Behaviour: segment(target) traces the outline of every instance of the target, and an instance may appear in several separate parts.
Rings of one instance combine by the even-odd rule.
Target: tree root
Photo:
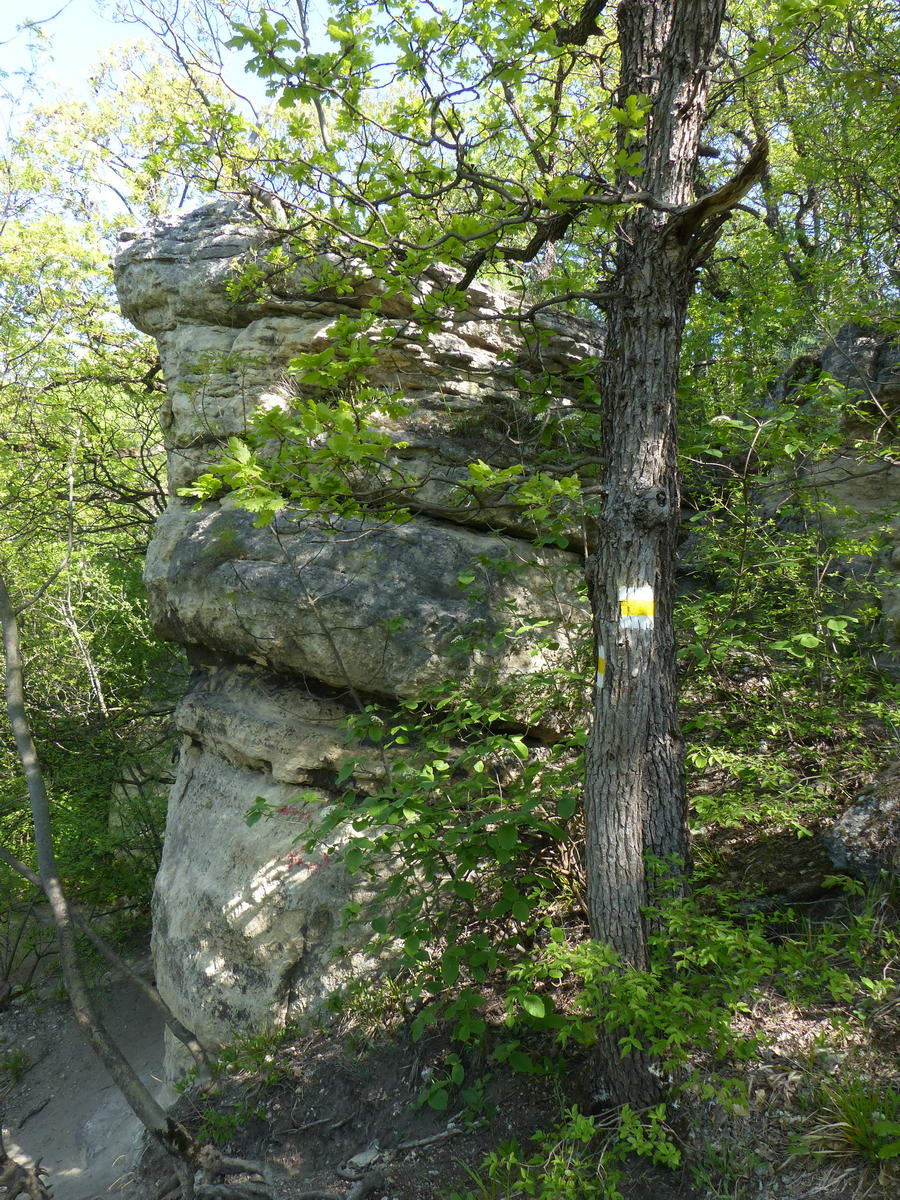
[[[357,1182],[347,1195],[346,1200],[362,1200],[372,1192],[386,1185],[386,1178],[382,1171],[376,1170],[365,1176]],[[321,1190],[312,1190],[299,1193],[294,1200],[343,1200],[334,1193]]]
[[[208,1144],[201,1147],[196,1157],[197,1176],[191,1168],[168,1175],[156,1192],[156,1200],[272,1200],[272,1189],[266,1178],[263,1166],[258,1162],[227,1156],[215,1147]],[[252,1175],[258,1178],[247,1181],[231,1183],[226,1180],[228,1175]]]
[[[247,1183],[240,1184],[200,1184],[195,1187],[195,1196],[200,1200],[271,1200],[272,1193],[267,1184]]]
[[[0,1188],[5,1189],[6,1200],[12,1200],[20,1196],[27,1196],[31,1200],[51,1200],[51,1194],[41,1177],[47,1173],[38,1160],[33,1168],[26,1167],[16,1162],[7,1155],[0,1134]]]

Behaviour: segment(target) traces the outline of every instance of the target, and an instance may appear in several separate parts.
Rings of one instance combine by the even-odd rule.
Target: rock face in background
[[[841,390],[843,449],[802,473],[804,482],[812,488],[817,518],[825,534],[834,539],[844,536],[872,543],[874,555],[836,562],[835,571],[845,605],[852,608],[858,582],[873,586],[881,604],[878,636],[888,651],[874,655],[877,666],[888,676],[900,680],[900,466],[892,456],[877,451],[895,439],[900,411],[900,343],[893,332],[851,324],[841,328],[819,354],[799,360],[782,382],[780,398],[792,403],[792,391],[798,384],[834,381]],[[883,871],[896,876],[900,870],[900,769],[895,762],[848,808],[824,837],[824,845],[836,869],[873,883]]]
[[[224,439],[243,431],[256,408],[289,407],[298,392],[287,367],[296,354],[326,348],[338,317],[358,311],[372,284],[359,280],[349,295],[308,288],[316,265],[273,277],[240,302],[230,299],[228,283],[266,250],[266,232],[233,207],[214,205],[127,238],[115,268],[123,314],[158,342],[169,397],[160,417],[169,457],[171,500],[148,553],[146,578],[152,619],[159,636],[184,644],[196,673],[174,719],[183,741],[154,901],[154,949],[159,987],[177,1016],[211,1044],[271,1023],[322,998],[364,964],[352,944],[341,958],[340,912],[350,895],[350,880],[324,850],[310,857],[295,848],[296,837],[335,792],[338,772],[348,758],[364,761],[354,778],[364,788],[382,769],[371,749],[347,742],[343,722],[361,704],[403,699],[449,679],[518,684],[539,669],[569,663],[589,624],[580,586],[579,529],[572,529],[573,550],[535,545],[533,526],[503,496],[486,503],[458,491],[472,460],[508,465],[521,459],[518,415],[523,380],[544,379],[553,414],[564,424],[580,385],[573,370],[600,351],[597,330],[573,318],[548,318],[526,335],[498,318],[496,295],[472,287],[467,308],[424,340],[407,304],[386,297],[379,331],[389,337],[367,379],[404,399],[405,416],[383,420],[406,477],[417,481],[411,522],[400,524],[365,518],[337,521],[288,514],[262,530],[226,499],[197,508],[176,494],[218,459]],[[523,686],[519,728],[538,738],[553,734],[546,717],[530,711]],[[247,827],[244,817],[257,796],[288,812]],[[447,281],[436,274],[420,284],[422,295]],[[174,1045],[169,1052],[169,1074],[179,1065]]]
[[[870,789],[858,797],[856,802],[844,812],[825,837],[826,848],[836,869],[858,877],[868,882],[875,882],[883,871],[895,877],[900,876],[900,763],[895,762],[881,773]]]
[[[896,677],[900,675],[900,466],[890,456],[878,454],[877,447],[895,438],[900,410],[900,345],[895,335],[851,323],[841,328],[819,355],[800,360],[786,378],[786,399],[791,402],[791,388],[800,367],[802,382],[815,382],[828,375],[843,391],[845,449],[806,472],[806,482],[814,488],[818,516],[828,533],[872,540],[878,545],[875,566],[879,576],[876,582],[881,599],[881,637],[893,653],[880,659],[879,666]],[[850,565],[850,575],[858,566],[862,573],[871,574],[872,560]]]

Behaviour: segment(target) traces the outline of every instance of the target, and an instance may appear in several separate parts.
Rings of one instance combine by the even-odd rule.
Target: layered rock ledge
[[[219,203],[126,237],[115,268],[122,313],[157,340],[168,392],[161,420],[169,461],[171,500],[152,541],[145,569],[151,616],[159,636],[185,645],[196,672],[174,719],[185,740],[170,803],[163,860],[154,895],[154,949],[159,986],[176,1015],[214,1045],[240,1032],[279,1022],[325,996],[364,964],[364,956],[341,929],[340,916],[352,883],[324,848],[308,858],[294,847],[299,829],[328,804],[347,758],[363,762],[356,775],[380,771],[369,749],[347,740],[347,716],[372,699],[389,705],[455,679],[522,693],[514,719],[522,733],[539,739],[554,735],[552,719],[529,708],[527,682],[537,671],[572,663],[590,623],[582,594],[580,532],[574,524],[567,549],[545,544],[521,507],[502,495],[483,500],[459,489],[474,459],[502,466],[521,461],[523,393],[539,387],[559,429],[576,413],[586,364],[601,351],[599,332],[585,322],[556,315],[525,326],[502,320],[500,297],[478,286],[442,328],[423,337],[411,301],[386,296],[379,320],[381,346],[366,381],[401,399],[403,416],[382,419],[410,487],[411,520],[399,525],[365,513],[343,520],[287,512],[263,529],[225,498],[198,506],[177,494],[216,461],[227,437],[241,435],[258,408],[290,408],[299,395],[289,364],[299,353],[327,348],[339,317],[358,313],[377,285],[357,276],[350,290],[315,285],[320,263],[258,273],[254,288],[234,287],[249,264],[265,265],[269,234],[238,209]],[[246,825],[245,816],[257,796],[291,811],[303,792],[301,816]],[[448,282],[437,270],[420,282],[420,298]],[[177,1053],[170,1048],[169,1072],[177,1070]]]

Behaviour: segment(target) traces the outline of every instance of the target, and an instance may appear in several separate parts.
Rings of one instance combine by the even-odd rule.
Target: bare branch
[[[606,7],[607,0],[587,0],[576,22],[567,26],[558,21],[554,26],[557,44],[561,46],[584,46],[591,37],[598,35],[601,31],[597,23],[597,19]]]
[[[206,1083],[211,1077],[208,1053],[193,1033],[184,1027],[173,1014],[156,988],[135,971],[121,958],[110,944],[98,933],[80,910],[73,907],[72,912],[74,921],[113,968],[140,989],[149,1000],[161,1013],[169,1029],[188,1049],[194,1058],[198,1069],[198,1079]],[[14,856],[4,847],[0,845],[0,860],[37,888],[43,890],[39,876]]]
[[[195,1162],[199,1148],[185,1128],[168,1116],[146,1087],[110,1036],[96,1010],[81,969],[74,932],[75,919],[60,878],[54,850],[48,796],[26,708],[22,659],[16,617],[5,581],[0,574],[0,610],[5,656],[5,686],[7,710],[31,803],[34,834],[41,885],[48,899],[58,936],[60,959],[66,990],[80,1031],[99,1058],[135,1114],[166,1151],[175,1157],[184,1179],[190,1174],[187,1164]]]

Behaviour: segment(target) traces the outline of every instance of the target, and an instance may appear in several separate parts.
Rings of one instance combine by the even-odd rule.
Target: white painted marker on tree
[[[606,669],[606,652],[604,646],[598,642],[597,651],[597,664],[595,686],[596,690],[600,691],[604,685]]]
[[[627,629],[649,629],[653,628],[655,605],[653,591],[651,585],[641,585],[634,587],[619,587],[620,628]]]

